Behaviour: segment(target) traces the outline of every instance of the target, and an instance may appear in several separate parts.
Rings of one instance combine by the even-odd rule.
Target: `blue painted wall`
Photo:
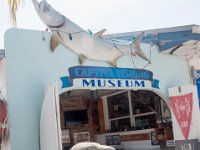
[[[68,75],[68,68],[70,67],[79,65],[77,55],[72,52],[68,49],[61,45],[58,46],[54,53],[51,52],[50,47],[50,33],[38,31],[17,29],[10,29],[5,35],[6,66],[8,93],[9,113],[11,128],[11,142],[12,150],[39,150],[39,128],[40,116],[44,94],[44,88],[49,84],[58,80],[60,77]],[[148,64],[139,57],[135,57],[131,58],[130,56],[126,55],[120,58],[117,63],[118,67],[127,68],[144,68],[150,70],[154,73],[154,78],[159,79],[160,81],[160,89],[157,91],[166,97],[168,97],[168,88],[175,86],[188,84],[190,83],[188,67],[186,61],[174,56],[164,54],[160,54],[157,46],[150,47],[150,44],[142,44],[143,51],[151,58],[152,64]],[[88,60],[84,65],[91,66],[98,66],[111,67],[107,63]]]

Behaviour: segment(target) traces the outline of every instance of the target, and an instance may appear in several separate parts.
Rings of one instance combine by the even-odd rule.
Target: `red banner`
[[[178,96],[170,97],[170,101],[171,107],[173,111],[177,121],[186,140],[187,139],[188,139],[190,128],[191,121],[192,109],[193,104],[192,93],[189,93],[189,94]]]

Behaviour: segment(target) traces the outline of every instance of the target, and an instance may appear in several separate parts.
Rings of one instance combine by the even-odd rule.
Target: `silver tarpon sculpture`
[[[101,61],[105,61],[112,65],[112,66],[116,66],[116,61],[122,56],[126,54],[135,55],[137,55],[143,59],[149,62],[151,62],[150,61],[143,52],[140,47],[140,39],[142,34],[138,35],[134,41],[130,44],[121,44],[111,39],[110,40],[102,38],[102,34],[103,34],[105,30],[100,31],[97,33],[93,35],[80,27],[62,15],[54,9],[44,0],[39,3],[38,4],[37,0],[32,0],[32,1],[37,12],[40,18],[52,33],[51,42],[51,47],[52,51],[56,48],[59,43],[61,43],[70,49],[77,54],[78,54],[80,64],[84,63],[87,59]]]

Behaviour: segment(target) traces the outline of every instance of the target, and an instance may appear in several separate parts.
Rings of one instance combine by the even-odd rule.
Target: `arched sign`
[[[132,88],[138,88],[136,87],[143,88],[159,88],[158,83],[160,82],[157,80],[153,79],[153,75],[152,71],[141,69],[119,68],[107,67],[85,66],[77,66],[69,68],[69,72],[70,76],[61,77],[62,83],[62,88],[72,87],[72,86],[76,87],[91,88],[106,88],[104,87],[111,88],[117,88],[121,89]]]

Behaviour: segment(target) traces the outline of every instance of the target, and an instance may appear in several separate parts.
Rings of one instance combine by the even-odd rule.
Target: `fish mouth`
[[[65,22],[65,17],[58,12],[53,8],[44,0],[39,3],[37,0],[32,0],[34,6],[40,18],[43,22],[45,24],[50,28],[52,28],[61,27]]]

